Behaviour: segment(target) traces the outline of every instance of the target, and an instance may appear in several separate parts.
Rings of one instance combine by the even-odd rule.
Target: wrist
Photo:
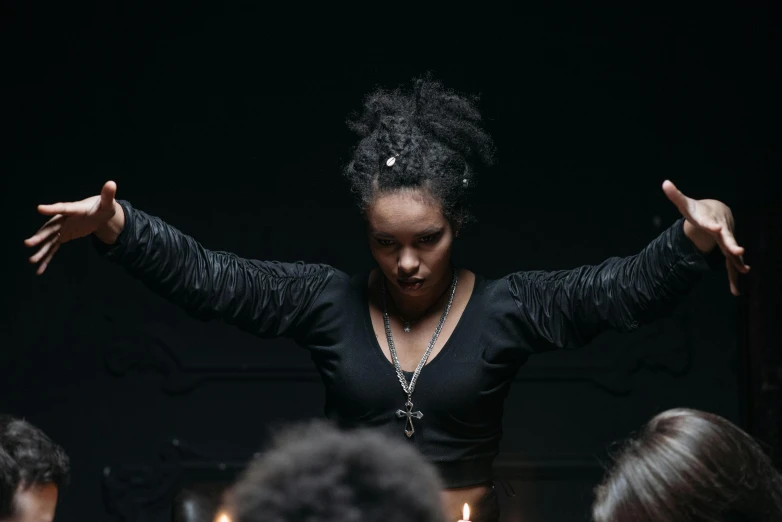
[[[94,231],[94,235],[102,242],[109,245],[114,244],[125,226],[125,217],[124,210],[116,200],[113,202],[114,210],[112,217],[102,224]]]
[[[685,219],[683,227],[685,235],[689,238],[700,252],[707,254],[713,250],[717,243],[714,237],[710,233],[703,229],[693,225]]]

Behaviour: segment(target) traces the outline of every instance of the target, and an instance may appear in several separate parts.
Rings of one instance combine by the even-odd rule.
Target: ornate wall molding
[[[103,499],[107,511],[121,522],[145,522],[151,519],[151,513],[162,509],[170,509],[173,499],[180,487],[188,481],[210,480],[218,482],[230,482],[243,467],[244,463],[234,462],[227,462],[205,456],[182,443],[179,439],[173,439],[161,447],[156,456],[139,463],[106,466],[103,471],[102,483]]]
[[[187,393],[209,382],[222,381],[266,381],[319,382],[319,375],[309,360],[300,366],[270,364],[260,356],[251,361],[243,360],[236,354],[227,354],[216,361],[205,362],[192,356],[192,341],[182,336],[177,329],[163,322],[149,322],[138,325],[106,317],[113,327],[113,337],[104,347],[104,358],[107,368],[112,374],[123,377],[152,372],[162,377],[161,388],[167,394]],[[516,381],[548,381],[588,382],[613,395],[629,394],[633,387],[633,375],[644,367],[679,375],[688,372],[691,362],[692,344],[689,312],[685,309],[669,317],[662,318],[632,334],[624,335],[609,333],[601,336],[583,350],[589,350],[588,356],[576,357],[569,353],[546,354],[534,357],[518,373]],[[258,342],[277,344],[294,351],[302,350],[288,339]]]

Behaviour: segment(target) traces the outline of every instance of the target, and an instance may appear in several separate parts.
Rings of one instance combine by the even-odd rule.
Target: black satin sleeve
[[[259,261],[244,259],[230,253],[208,250],[196,241],[160,219],[133,208],[127,201],[118,201],[125,213],[125,227],[113,245],[106,245],[94,238],[94,243],[99,252],[118,264],[156,293],[182,308],[192,316],[205,320],[217,318],[261,337],[288,336],[296,338],[308,334],[301,330],[313,322],[308,320],[308,314],[314,302],[336,272],[327,265]]]
[[[576,269],[550,272],[538,271],[520,272],[506,276],[507,289],[517,309],[514,314],[518,334],[522,335],[526,346],[534,352],[550,349],[582,346],[606,330],[629,332],[667,312],[687,294],[710,267],[711,256],[704,256],[684,233],[682,218],[655,239],[637,255],[623,258],[611,258],[598,265],[581,267]]]

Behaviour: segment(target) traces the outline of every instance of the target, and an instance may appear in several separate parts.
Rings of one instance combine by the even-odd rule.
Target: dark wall
[[[565,21],[556,17],[516,19],[509,29],[489,28],[389,36],[383,16],[362,24],[309,28],[253,7],[99,3],[42,8],[13,6],[2,20],[7,76],[2,100],[7,128],[3,201],[8,272],[0,352],[0,410],[28,418],[68,449],[73,461],[73,483],[61,505],[59,520],[166,520],[169,500],[178,483],[200,475],[230,474],[260,447],[275,423],[321,415],[323,391],[306,353],[287,341],[262,341],[220,324],[194,321],[97,256],[87,240],[65,245],[44,277],[36,278],[21,242],[43,223],[34,205],[95,195],[107,179],[118,181],[120,197],[197,237],[206,247],[256,258],[325,262],[351,273],[370,264],[361,222],[339,171],[354,141],[343,122],[375,85],[395,86],[429,70],[458,91],[481,92],[484,114],[499,148],[499,165],[483,175],[474,209],[480,221],[465,232],[456,255],[459,263],[491,278],[524,269],[560,269],[636,252],[678,217],[659,187],[667,177],[692,197],[720,199],[733,207],[738,218],[773,200],[766,174],[777,168],[775,117],[772,20],[759,12],[753,20],[635,18]],[[610,441],[623,437],[659,410],[677,406],[699,407],[743,423],[738,342],[743,298],[731,298],[725,272],[710,273],[673,315],[632,335],[606,335],[584,350],[540,356],[522,369],[506,405],[505,434],[497,475],[511,479],[517,492],[508,520],[586,520],[591,491],[600,474],[598,459]]]

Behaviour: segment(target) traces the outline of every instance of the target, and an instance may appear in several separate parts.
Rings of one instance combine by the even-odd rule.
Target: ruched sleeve
[[[314,302],[336,272],[328,265],[248,260],[226,252],[207,250],[196,241],[160,219],[133,208],[127,201],[119,201],[126,218],[125,228],[114,245],[106,245],[95,239],[95,244],[99,251],[118,264],[156,293],[182,308],[192,316],[205,320],[217,318],[261,337],[289,336],[296,337],[307,333],[301,331],[308,323],[308,314]]]
[[[525,341],[525,345],[533,351],[580,346],[586,344],[603,331],[610,330],[629,332],[667,312],[690,291],[710,267],[705,256],[696,248],[683,231],[683,220],[679,220],[636,255],[622,258],[611,258],[598,265],[554,272],[532,271],[510,274],[504,278],[509,299],[513,301],[515,330]]]

